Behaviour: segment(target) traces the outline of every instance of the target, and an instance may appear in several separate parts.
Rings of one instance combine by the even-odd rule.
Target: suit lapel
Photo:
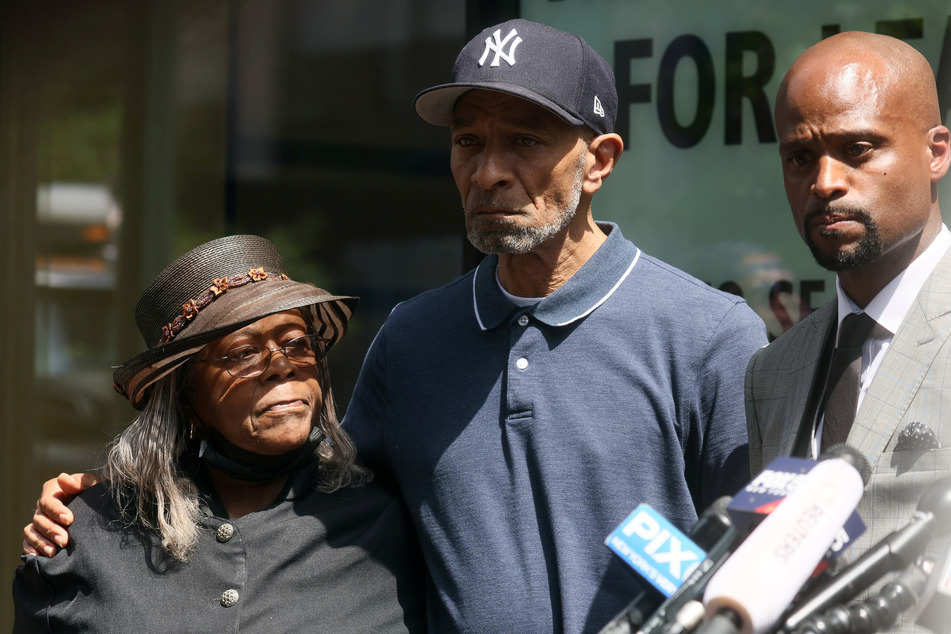
[[[783,440],[782,455],[789,455],[801,457],[811,457],[811,442],[816,430],[821,411],[821,405],[828,373],[832,346],[830,338],[835,331],[837,308],[836,302],[832,301],[816,310],[811,321],[812,330],[802,343],[801,351],[807,363],[798,375],[794,375],[792,389],[795,395],[795,411],[803,412],[796,435],[788,434]]]
[[[753,357],[748,372],[748,388],[753,401],[748,406],[750,420],[756,427],[760,463],[751,463],[754,469],[762,468],[774,458],[783,455],[809,456],[809,444],[827,369],[824,359],[830,333],[834,330],[836,305],[834,301],[819,308],[794,327]]]
[[[951,250],[942,259],[923,287],[894,337],[857,413],[855,421],[849,435],[848,443],[870,458],[873,470],[899,426],[941,348],[951,332]]]

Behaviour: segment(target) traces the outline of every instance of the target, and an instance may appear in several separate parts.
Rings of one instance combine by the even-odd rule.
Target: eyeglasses
[[[283,346],[271,349],[263,345],[248,345],[235,348],[229,351],[225,356],[206,359],[202,361],[225,361],[225,367],[229,374],[237,378],[250,378],[258,376],[266,372],[269,367],[273,353],[282,352],[289,361],[298,367],[311,367],[316,365],[318,361],[324,358],[326,351],[326,341],[315,333],[291,339]]]

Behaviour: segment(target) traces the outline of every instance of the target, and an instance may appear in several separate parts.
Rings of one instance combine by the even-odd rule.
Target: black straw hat
[[[521,19],[515,19],[483,30],[463,48],[455,62],[451,83],[435,86],[418,93],[415,102],[416,111],[423,120],[434,125],[449,126],[456,101],[466,92],[473,89],[483,89],[512,94],[544,107],[572,125],[589,127],[599,134],[613,133],[616,117],[618,100],[614,74],[609,64],[578,35],[561,31],[545,25]]]
[[[148,388],[156,381],[178,368],[210,342],[269,315],[293,309],[305,309],[305,316],[315,326],[317,334],[326,340],[328,349],[342,337],[358,301],[356,297],[336,296],[312,284],[290,280],[283,259],[276,246],[265,238],[252,235],[236,235],[213,240],[197,247],[177,259],[156,276],[139,298],[135,311],[136,323],[149,349],[131,358],[116,369],[114,379],[116,390],[128,398],[135,408],[141,409],[146,401]]]

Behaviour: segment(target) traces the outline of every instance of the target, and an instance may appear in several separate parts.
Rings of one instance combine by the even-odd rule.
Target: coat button
[[[521,326],[527,326],[529,322],[529,318],[525,315],[522,315],[518,318],[517,323]]]
[[[223,607],[230,607],[234,605],[238,602],[239,596],[238,592],[233,589],[228,589],[221,595],[220,602]]]
[[[223,523],[218,529],[216,535],[216,539],[222,543],[227,542],[233,537],[235,530],[233,526],[229,523]]]

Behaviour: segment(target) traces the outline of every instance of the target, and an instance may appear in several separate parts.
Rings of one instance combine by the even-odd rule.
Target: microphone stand
[[[885,631],[893,625],[901,613],[916,605],[927,584],[928,579],[934,568],[934,561],[929,558],[923,558],[906,568],[897,578],[883,586],[878,594],[863,601],[844,606],[839,605],[828,609],[821,615],[809,617],[798,626],[794,634],[871,634]]]

